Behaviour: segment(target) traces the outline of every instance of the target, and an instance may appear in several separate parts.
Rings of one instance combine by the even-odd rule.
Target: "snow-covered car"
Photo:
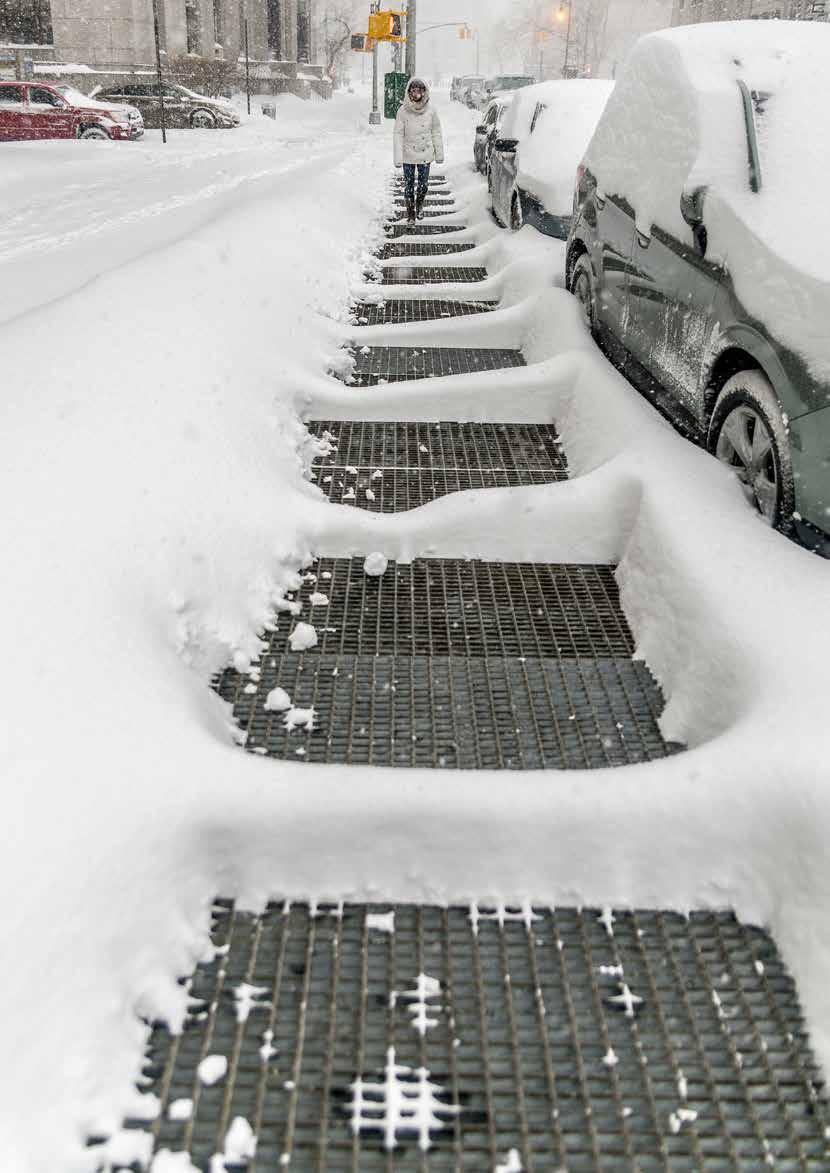
[[[489,179],[493,214],[499,223],[517,229],[528,222],[545,234],[565,239],[568,234],[572,210],[574,178],[578,166],[613,89],[613,82],[600,80],[558,80],[523,88],[516,93],[491,152]]]
[[[0,85],[0,141],[80,138],[91,139],[136,140],[144,134],[142,115],[133,107],[122,103],[97,101],[67,85],[50,83],[34,83],[2,81]]]
[[[825,23],[776,21],[698,25],[651,34],[639,42],[626,64],[580,167],[566,267],[567,286],[582,302],[589,325],[609,353],[685,432],[701,441],[737,474],[747,494],[773,526],[796,534],[812,547],[830,554],[830,216],[827,203],[830,28]]]
[[[474,108],[485,109],[491,100],[495,97],[512,93],[517,90],[534,85],[535,78],[530,75],[517,75],[503,74],[483,80],[481,84],[468,90],[465,100],[468,106]]]
[[[459,101],[463,100],[465,93],[472,88],[483,86],[485,79],[483,75],[475,74],[471,75],[453,76],[450,91],[450,98],[454,101]]]
[[[508,95],[496,99],[490,102],[481,123],[476,126],[473,151],[475,164],[478,171],[489,177],[490,158],[494,143],[499,134],[504,117],[511,104],[512,97]]]
[[[163,83],[161,94],[164,104],[165,124],[170,128],[216,129],[238,127],[241,122],[240,114],[229,100],[199,94],[182,85],[170,83]],[[126,81],[93,92],[97,96],[106,100],[129,102],[141,111],[146,127],[159,128],[161,124],[161,101],[158,82],[147,79],[143,81]]]

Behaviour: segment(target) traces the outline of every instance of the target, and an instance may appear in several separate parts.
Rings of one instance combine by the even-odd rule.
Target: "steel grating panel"
[[[400,219],[388,222],[384,226],[384,230],[387,237],[417,235],[434,235],[464,231],[466,226],[462,223],[440,224],[428,224],[423,222],[409,223],[405,220]]]
[[[377,255],[382,261],[406,256],[442,256],[456,254],[471,251],[477,246],[471,242],[442,242],[428,241],[421,243],[387,243],[381,246]]]
[[[255,682],[231,669],[220,679],[219,694],[233,705],[233,714],[249,752],[310,763],[459,769],[558,770],[617,767],[666,757],[677,748],[664,743],[656,720],[663,706],[661,693],[644,663],[627,659],[565,660],[525,657],[520,660],[495,657],[289,654],[263,656]],[[288,693],[295,708],[314,710],[314,729],[287,728],[284,713],[265,709],[266,696],[278,686]]]
[[[421,215],[427,218],[444,216],[452,214],[452,210],[445,208],[432,209],[425,207]],[[401,223],[407,224],[405,208],[401,210],[393,209],[387,222],[388,224]],[[408,227],[412,228],[413,224],[408,224]],[[462,228],[466,225],[458,225]]]
[[[396,324],[417,321],[429,321],[461,316],[468,316],[484,312],[490,312],[498,308],[498,302],[478,301],[448,301],[432,299],[389,299],[378,303],[368,302],[358,302],[351,309],[357,325],[374,325],[388,323]]]
[[[386,572],[377,578],[365,575],[363,558],[319,559],[305,575],[296,599],[304,618],[317,626],[319,643],[309,655],[328,653],[375,655],[456,655],[464,657],[629,657],[633,652],[633,641],[621,608],[613,568],[595,565],[489,562],[426,558],[407,563],[389,562]],[[266,637],[268,655],[287,652],[290,633],[299,619],[286,611]],[[311,605],[311,594],[323,594],[328,601],[322,605]]]
[[[522,351],[491,348],[458,348],[364,347],[350,349],[356,363],[346,381],[356,386],[374,386],[381,381],[388,382],[429,378],[525,366]]]
[[[380,284],[389,285],[408,285],[455,282],[469,283],[485,281],[487,277],[487,270],[482,267],[474,267],[452,266],[448,264],[444,266],[427,267],[423,266],[406,266],[384,267],[380,274]]]
[[[341,469],[351,466],[368,466],[374,469],[390,466],[430,470],[434,468],[495,471],[531,469],[543,472],[567,469],[566,460],[554,424],[542,424],[458,422],[454,421],[428,422],[308,421],[307,428],[319,439],[326,439],[330,452],[317,458],[314,465],[335,466]]]
[[[320,487],[331,503],[354,506],[376,512],[394,513],[410,510],[452,493],[463,491],[547,484],[567,479],[567,471],[561,468],[484,470],[463,468],[435,469],[398,467],[379,470],[375,467],[357,467],[356,474],[344,476],[343,468],[332,471],[331,466],[314,466],[314,483]]]
[[[455,199],[451,196],[442,197],[434,195],[430,193],[426,197],[424,205],[425,209],[431,206],[449,206],[455,204]],[[396,196],[394,202],[397,207],[405,206],[405,199],[401,196]]]
[[[226,900],[213,908],[213,957],[199,966],[189,984],[191,1004],[182,1035],[152,1029],[142,1084],[159,1097],[161,1110],[155,1122],[127,1122],[151,1132],[155,1149],[185,1150],[204,1172],[236,1115],[248,1121],[258,1142],[247,1173],[289,1168],[300,1173],[492,1173],[498,1166],[535,1173],[756,1173],[762,1169],[824,1173],[830,1168],[828,1108],[792,980],[770,936],[727,913],[580,910],[570,908],[270,903],[260,916],[238,911]],[[211,1087],[199,1080],[196,1066],[207,1056],[224,1056],[228,1073]],[[394,1112],[397,1092],[422,1108],[423,1132]],[[187,1118],[171,1119],[171,1104],[192,1101]],[[619,1003],[627,990],[638,1000],[629,1017]]]

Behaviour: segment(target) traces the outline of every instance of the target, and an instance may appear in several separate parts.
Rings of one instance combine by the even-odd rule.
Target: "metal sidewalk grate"
[[[593,565],[492,562],[421,558],[411,563],[389,562],[386,573],[376,578],[364,574],[364,558],[319,559],[304,577],[297,599],[304,617],[317,627],[319,643],[308,655],[327,653],[374,655],[407,655],[481,657],[627,657],[633,653],[633,641],[620,605],[618,589],[611,567]],[[273,631],[266,633],[267,656],[289,651],[289,636],[299,619],[283,613]],[[321,605],[310,602],[319,593],[329,601]]]
[[[431,193],[428,194],[424,204],[425,208],[432,206],[448,206],[456,204],[453,196],[445,197],[436,196]],[[405,206],[405,199],[401,196],[396,196],[394,201],[396,206]]]
[[[355,360],[355,366],[347,381],[353,385],[364,386],[377,385],[379,381],[388,382],[454,375],[523,366],[524,362],[522,352],[502,349],[382,347],[367,347],[351,350]]]
[[[476,246],[471,242],[451,243],[429,241],[422,243],[387,243],[382,246],[377,254],[380,260],[388,260],[405,256],[444,256],[472,251]]]
[[[542,471],[566,468],[566,462],[555,427],[551,424],[489,423],[445,421],[430,423],[426,422],[308,421],[307,428],[318,438],[328,437],[330,452],[314,463],[342,468],[352,466],[424,468],[501,471],[527,468]]]
[[[626,659],[570,660],[524,657],[520,660],[494,657],[308,654],[266,655],[251,693],[249,678],[231,670],[223,676],[218,693],[233,705],[233,714],[249,752],[313,763],[442,769],[563,770],[616,767],[662,758],[676,750],[663,740],[656,720],[663,707],[662,695],[644,663]],[[279,687],[288,693],[295,709],[314,710],[314,729],[286,726],[285,715],[265,708],[267,694]]]
[[[422,214],[427,218],[444,216],[450,213],[450,209],[444,208],[432,209],[425,207]],[[399,212],[395,211],[392,218],[388,221],[389,224],[400,223],[406,224],[406,216],[405,209]],[[408,226],[410,229],[414,226],[410,224]],[[458,227],[465,227],[463,224]]]
[[[367,302],[358,302],[351,309],[357,325],[396,324],[417,321],[429,321],[452,317],[467,316],[484,312],[490,312],[498,308],[498,302],[478,301],[465,302],[428,299],[390,299],[379,303]]]
[[[455,282],[470,283],[487,280],[487,270],[482,267],[464,267],[447,265],[434,267],[418,266],[384,267],[379,284],[390,285],[408,285]]]
[[[406,220],[393,220],[384,225],[384,231],[387,237],[404,236],[438,236],[450,232],[463,232],[466,227],[466,224],[425,224],[423,220],[419,220],[414,224],[407,224]]]
[[[358,467],[355,474],[344,475],[344,468],[334,469],[330,466],[314,466],[314,480],[332,503],[355,506],[377,512],[389,513],[407,511],[449,494],[461,491],[546,484],[567,479],[567,471],[558,467],[544,470],[534,468],[482,469],[455,468],[441,469],[395,467],[378,470],[377,466]]]
[[[226,900],[213,909],[214,957],[198,967],[190,985],[191,1011],[180,1037],[156,1026],[146,1055],[146,1086],[160,1098],[161,1112],[155,1123],[127,1122],[151,1132],[155,1149],[185,1150],[204,1172],[236,1116],[245,1118],[258,1142],[247,1173],[289,1168],[300,1173],[492,1173],[498,1168],[536,1173],[756,1173],[763,1168],[826,1173],[828,1109],[802,1018],[795,986],[768,934],[725,913],[634,912],[485,906],[269,904],[260,916],[238,911]],[[210,1086],[198,1077],[197,1066],[210,1056],[226,1062],[226,1073]],[[420,1111],[421,1130],[394,1111],[403,1095]]]

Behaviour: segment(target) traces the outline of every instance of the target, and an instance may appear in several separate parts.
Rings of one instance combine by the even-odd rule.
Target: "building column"
[[[297,0],[297,63],[310,63],[310,12],[311,0]]]

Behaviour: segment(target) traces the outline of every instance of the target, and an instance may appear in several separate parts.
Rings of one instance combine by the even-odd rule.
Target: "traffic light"
[[[351,34],[351,50],[361,52],[372,52],[374,48],[374,41],[366,34]]]
[[[403,16],[400,12],[384,11],[369,15],[369,36],[374,40],[395,42],[402,43],[405,39],[403,29]]]
[[[474,35],[474,29],[470,26],[466,24],[459,25],[458,35],[461,40],[473,39]]]

